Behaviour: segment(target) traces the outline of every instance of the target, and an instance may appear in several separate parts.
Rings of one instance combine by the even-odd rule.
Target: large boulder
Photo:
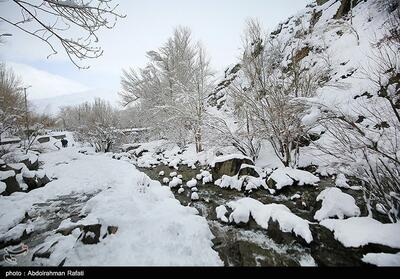
[[[1,193],[0,194],[5,195],[9,195],[15,192],[17,192],[21,191],[19,184],[16,179],[16,175],[14,171],[10,170],[8,171],[0,171],[0,182],[2,182],[2,186],[6,186],[3,192]]]
[[[240,154],[235,154],[231,155],[225,156],[220,156],[215,159],[210,165],[212,172],[213,178],[216,179],[222,178],[223,175],[231,176],[235,176],[240,171],[241,167],[243,164],[250,165],[254,165],[254,163],[250,158]]]
[[[256,169],[255,166],[246,164],[242,164],[238,174],[238,177],[245,176],[260,177],[260,175]]]

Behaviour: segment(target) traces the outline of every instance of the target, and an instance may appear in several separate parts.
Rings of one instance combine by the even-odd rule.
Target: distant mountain
[[[119,98],[117,93],[112,91],[104,90],[91,90],[82,92],[69,94],[42,99],[38,99],[32,100],[32,102],[38,112],[45,112],[53,115],[57,113],[60,107],[66,106],[77,105],[88,101],[92,101],[96,98],[101,98],[110,102],[112,105],[119,106]]]

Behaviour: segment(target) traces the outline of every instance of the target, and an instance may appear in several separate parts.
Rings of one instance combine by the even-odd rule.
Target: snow
[[[400,266],[400,253],[395,254],[379,253],[369,253],[365,255],[364,255],[362,259],[363,262],[371,264],[378,266],[386,267],[390,267],[391,266],[396,267]]]
[[[289,200],[293,200],[291,201],[298,199],[302,198],[301,197],[301,195],[299,194],[295,194],[289,198],[291,199]]]
[[[207,171],[203,171],[202,174],[203,178],[202,179],[202,183],[204,184],[211,183],[213,182],[213,178],[211,173]]]
[[[197,180],[193,178],[193,179],[190,180],[186,183],[187,187],[192,188],[196,186],[197,184]]]
[[[168,175],[172,178],[177,176],[177,173],[175,172],[172,172]]]
[[[214,183],[215,185],[221,187],[219,188],[224,188],[235,189],[239,191],[241,191],[242,186],[243,184],[244,178],[240,178],[240,179],[236,176],[230,177],[232,176],[224,175],[223,175],[221,179],[216,180]]]
[[[118,232],[114,235],[109,235],[96,245],[84,245],[76,239],[79,235],[77,231],[71,235],[65,236],[58,234],[49,235],[45,242],[49,245],[58,240],[50,259],[41,259],[47,265],[58,265],[62,259],[66,258],[65,266],[87,265],[91,266],[104,265],[110,266],[143,265],[155,265],[159,266],[178,265],[223,265],[218,255],[212,248],[212,234],[205,219],[197,215],[197,210],[183,206],[176,200],[168,187],[164,187],[158,182],[151,180],[132,165],[127,162],[114,160],[101,154],[91,155],[85,155],[78,153],[78,149],[71,148],[61,150],[41,155],[45,171],[58,178],[45,186],[27,193],[16,193],[10,196],[0,198],[0,237],[15,237],[22,232],[23,227],[19,224],[34,203],[42,202],[60,195],[93,193],[100,191],[97,195],[89,200],[82,211],[88,216],[84,219],[87,223],[96,222],[100,223],[105,230],[109,225],[118,226]],[[69,162],[66,164],[57,164],[60,162]]]
[[[338,188],[333,187],[323,190],[317,197],[316,201],[322,201],[322,205],[320,209],[314,214],[314,219],[320,221],[328,218],[335,217],[342,219],[345,217],[356,217],[360,215],[360,210],[356,203],[354,198],[348,194],[344,193]]]
[[[228,211],[224,205],[221,205],[216,208],[216,210],[217,218],[221,220],[223,222],[227,223],[229,222],[227,216],[226,218],[226,213],[228,213]]]
[[[195,201],[198,200],[199,200],[199,196],[197,192],[192,192],[191,196],[191,200]]]
[[[164,179],[163,177],[163,182],[164,184],[168,184],[170,182],[169,178],[165,177]]]
[[[309,226],[309,222],[292,213],[287,207],[281,204],[264,204],[252,198],[243,198],[236,201],[229,202],[227,206],[233,210],[229,217],[229,222],[242,223],[247,223],[251,215],[259,226],[265,229],[268,229],[268,224],[270,219],[273,221],[278,222],[280,229],[284,232],[292,232],[301,237],[309,244],[313,239]]]
[[[169,182],[169,186],[170,188],[174,188],[179,186],[182,185],[183,181],[180,179],[176,177],[173,177],[172,181]]]
[[[334,232],[335,239],[341,242],[346,247],[358,247],[366,245],[370,243],[379,244],[396,248],[400,248],[400,223],[390,224],[384,224],[376,220],[369,217],[354,217],[344,220],[326,219],[320,222],[321,225]]]
[[[296,181],[299,186],[308,185],[316,185],[320,180],[319,178],[312,174],[306,171],[299,170],[287,167],[285,168],[280,168],[272,172],[268,180],[272,180],[276,182],[275,186],[277,190],[279,190],[285,187],[293,185]]]
[[[0,180],[5,180],[9,178],[10,177],[11,177],[15,176],[15,172],[11,170],[7,171],[0,171]]]
[[[339,188],[347,189],[351,189],[357,191],[357,190],[361,190],[363,188],[360,186],[351,186],[347,183],[348,181],[348,180],[345,176],[345,175],[341,173],[342,174],[338,174],[335,181],[335,186]]]
[[[5,183],[0,181],[0,194],[1,194],[5,191],[7,187]]]
[[[164,171],[160,171],[159,174],[159,176],[164,176],[165,174],[165,172]]]
[[[350,185],[346,182],[348,181],[344,174],[338,174],[336,179],[335,182],[336,187],[343,188],[350,188]]]
[[[190,189],[192,190],[190,191],[194,192],[198,192],[198,188],[196,187],[194,187]]]
[[[179,188],[178,193],[179,194],[181,194],[185,191],[184,188]]]
[[[251,161],[252,163],[252,159],[249,157],[245,156],[241,154],[228,154],[230,155],[220,156],[216,157],[210,164],[211,167],[214,168],[216,163],[219,163],[227,161],[234,159],[242,159],[240,160],[246,159]]]

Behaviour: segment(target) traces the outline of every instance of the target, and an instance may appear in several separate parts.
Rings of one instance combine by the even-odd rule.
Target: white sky
[[[303,8],[311,0],[156,0],[113,0],[120,4],[119,11],[128,17],[119,20],[115,28],[111,30],[105,30],[100,33],[100,44],[104,50],[104,56],[95,60],[88,60],[84,62],[92,66],[87,70],[78,70],[66,57],[58,47],[59,54],[47,59],[47,55],[51,53],[43,43],[4,23],[0,23],[0,33],[13,33],[12,37],[8,38],[6,44],[0,46],[0,60],[8,62],[23,78],[26,84],[31,84],[30,99],[46,98],[90,90],[107,90],[114,98],[120,88],[120,76],[122,68],[135,67],[142,67],[146,62],[145,52],[159,48],[172,33],[173,28],[180,25],[190,27],[195,39],[201,40],[211,58],[212,64],[216,70],[222,70],[227,66],[234,63],[239,54],[241,42],[240,38],[246,19],[253,17],[258,18],[267,30],[273,30],[279,22],[283,21]],[[18,15],[19,11],[15,4],[9,0],[0,0],[0,14],[11,18]]]

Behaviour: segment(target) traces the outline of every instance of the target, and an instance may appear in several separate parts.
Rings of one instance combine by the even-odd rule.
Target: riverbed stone
[[[215,180],[219,179],[224,175],[232,176],[236,175],[240,171],[241,167],[243,164],[250,165],[254,165],[253,161],[247,158],[233,158],[228,160],[220,162],[216,162],[214,166],[213,168],[212,166],[212,173],[213,177]]]

